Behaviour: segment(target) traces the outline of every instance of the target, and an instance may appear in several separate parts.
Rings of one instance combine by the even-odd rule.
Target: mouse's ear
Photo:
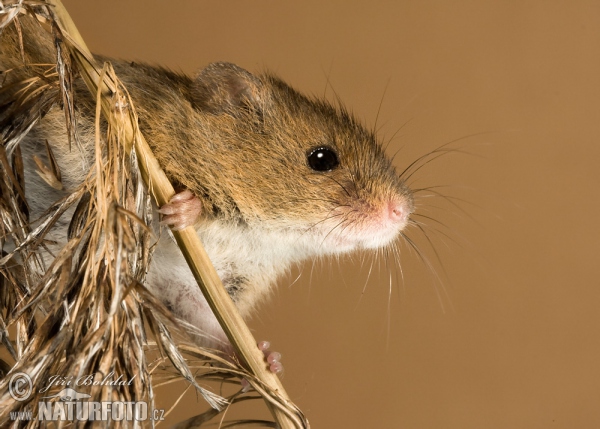
[[[192,92],[193,102],[198,109],[216,114],[227,112],[235,115],[243,110],[261,111],[262,100],[261,91],[262,84],[260,80],[246,70],[231,63],[217,62],[209,65],[196,76]]]

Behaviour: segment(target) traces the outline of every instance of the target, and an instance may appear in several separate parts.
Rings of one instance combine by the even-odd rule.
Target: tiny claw
[[[176,211],[174,207],[174,206],[169,203],[165,204],[165,205],[158,209],[158,212],[164,215],[171,215],[177,212]]]

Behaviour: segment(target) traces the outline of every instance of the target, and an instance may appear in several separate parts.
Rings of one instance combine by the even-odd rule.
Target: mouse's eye
[[[337,167],[339,164],[338,156],[334,150],[328,147],[319,147],[309,151],[307,157],[308,164],[310,168],[316,171],[323,172],[330,171]]]

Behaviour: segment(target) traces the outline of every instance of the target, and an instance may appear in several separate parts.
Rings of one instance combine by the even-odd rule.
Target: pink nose
[[[407,205],[402,202],[394,201],[390,201],[388,204],[388,215],[390,220],[394,222],[406,222],[410,213],[409,209],[405,206]]]

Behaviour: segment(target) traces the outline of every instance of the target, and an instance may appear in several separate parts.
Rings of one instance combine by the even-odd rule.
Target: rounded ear
[[[223,62],[217,62],[209,65],[198,73],[194,81],[192,92],[193,102],[196,108],[216,114],[227,112],[237,117],[237,113],[250,110],[260,112],[262,103],[261,90],[262,84],[260,80],[246,70],[231,63]]]

